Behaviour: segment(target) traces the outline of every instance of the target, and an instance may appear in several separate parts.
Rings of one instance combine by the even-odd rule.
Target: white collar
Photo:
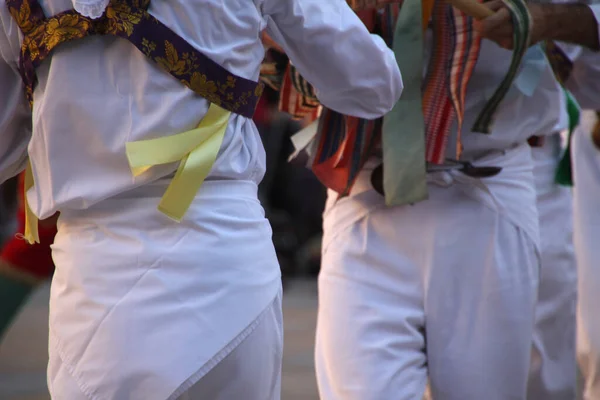
[[[108,5],[109,0],[72,0],[73,5],[75,10],[80,14],[87,17],[94,19],[100,18],[104,13]]]

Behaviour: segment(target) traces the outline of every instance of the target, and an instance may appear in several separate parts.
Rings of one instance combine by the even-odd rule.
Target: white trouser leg
[[[536,319],[528,395],[528,400],[571,400],[575,398],[576,388],[576,356],[575,351],[576,329],[577,275],[572,240],[572,202],[570,190],[562,187],[556,187],[553,191],[540,195],[538,201],[540,216],[541,258],[540,282],[536,310]]]
[[[582,375],[582,386],[579,394],[583,400],[595,400],[599,398],[600,394],[600,352],[597,347],[592,346],[589,336],[590,329],[586,324],[579,308],[577,319],[577,327],[578,331],[577,340],[577,357],[580,371]]]
[[[530,357],[539,264],[535,243],[529,235],[494,210],[467,195],[454,185],[448,188],[431,187],[429,200],[412,206],[390,208],[378,207],[367,212],[356,198],[342,199],[325,214],[322,268],[319,280],[319,310],[316,347],[316,367],[321,400],[413,400],[422,398],[429,374],[432,397],[437,400],[501,400],[525,398]],[[357,215],[364,215],[351,224],[347,219]],[[363,196],[374,196],[371,191]]]
[[[282,298],[280,293],[272,305],[261,317],[261,321],[251,334],[245,339],[230,353],[188,390],[176,400],[232,400],[236,399],[253,400],[279,400],[281,395],[281,374],[283,347]]]
[[[593,143],[590,136],[595,117],[584,112],[582,126],[574,133],[573,154],[575,187],[574,194],[574,209],[575,223],[574,236],[579,278],[577,351],[579,366],[585,381],[583,389],[583,399],[588,400],[595,400],[600,399],[600,315],[598,308],[600,301],[600,247],[598,239],[600,235],[600,213],[598,209],[598,199],[600,199],[600,152]]]
[[[554,178],[560,154],[560,135],[547,136],[543,147],[532,149],[535,167],[533,172],[536,179],[537,202],[540,229],[541,257],[540,282],[536,310],[536,323],[533,340],[532,358],[528,389],[528,400],[573,400],[576,394],[576,356],[575,352],[576,330],[577,272],[573,245],[573,205],[571,189],[555,184]]]

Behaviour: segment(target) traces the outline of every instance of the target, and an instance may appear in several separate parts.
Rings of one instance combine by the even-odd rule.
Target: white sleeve
[[[265,0],[263,4],[263,13],[268,19],[267,32],[284,50],[301,75],[315,87],[320,103],[343,114],[369,119],[377,118],[389,112],[401,95],[403,85],[399,69],[393,53],[379,36],[370,34],[368,30],[344,0]]]
[[[574,44],[557,43],[573,63],[573,69],[566,83],[566,87],[574,96],[583,109],[600,110],[600,53]],[[589,6],[594,13],[597,21],[600,21],[600,5],[597,4]]]
[[[596,4],[598,3],[594,4],[590,4],[589,3],[588,8],[589,6],[594,15],[597,23],[598,29],[598,37],[600,41],[600,4]]]
[[[593,52],[587,49],[582,49],[580,55],[573,60],[573,69],[566,83],[566,87],[575,97],[582,108],[587,109],[600,110],[600,52]]]
[[[16,51],[19,47],[19,37],[16,24],[9,20],[10,16],[7,12],[0,11],[0,147],[0,184],[21,172],[25,168],[27,159],[27,146],[31,137],[31,128],[32,120],[30,108],[27,102],[22,85],[22,81],[17,68],[16,59]],[[0,6],[5,8],[3,2]]]

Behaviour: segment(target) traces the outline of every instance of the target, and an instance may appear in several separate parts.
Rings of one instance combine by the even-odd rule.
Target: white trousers
[[[599,310],[600,300],[600,212],[598,207],[600,196],[600,150],[595,147],[590,135],[596,119],[594,113],[584,112],[582,116],[582,124],[574,134],[573,143],[573,163],[575,183],[574,197],[575,223],[575,246],[579,276],[578,288],[579,292],[577,349],[579,365],[585,380],[583,391],[583,399],[588,400],[595,400],[600,399],[600,314]]]
[[[181,223],[173,222],[155,209],[169,181],[160,181],[104,201],[86,210],[61,212],[53,253],[56,268],[50,294],[48,387],[54,400],[173,400],[223,362],[213,375],[220,376],[226,368],[245,387],[229,388],[230,382],[216,379],[195,389],[191,393],[214,393],[244,390],[250,400],[272,399],[262,395],[276,391],[278,360],[281,356],[281,315],[276,323],[264,314],[281,314],[280,305],[267,312],[281,291],[280,272],[272,242],[270,226],[256,197],[256,183],[246,181],[206,181]],[[234,356],[226,356],[247,340],[255,350],[243,348]],[[254,325],[261,314],[267,322],[259,329]],[[246,338],[255,328],[260,330],[255,339]]]
[[[428,200],[412,206],[386,208],[382,197],[368,187],[369,171],[363,171],[352,196],[335,202],[331,194],[324,216],[324,235],[322,267],[319,279],[319,310],[316,343],[316,368],[320,394],[322,400],[414,400],[422,398],[429,377],[431,395],[436,400],[523,400],[526,395],[539,267],[536,206],[529,148],[521,148],[512,156],[488,162],[493,166],[512,157],[512,165],[506,165],[503,173],[485,183],[456,175],[444,175],[447,187],[429,184],[430,195]]]
[[[225,356],[221,359],[220,354],[213,360],[216,365],[198,381],[186,389],[187,382],[177,391],[183,393],[177,396],[177,400],[229,400],[236,399],[259,400],[279,400],[281,391],[281,369],[283,349],[282,297],[281,292],[269,308],[258,317],[250,332],[244,332],[240,338],[241,342],[234,340],[235,348],[224,351]],[[88,398],[81,390],[77,383],[68,372],[65,365],[52,365],[51,368],[58,370],[59,378],[62,383],[62,400],[87,400]],[[113,400],[127,400],[127,396],[123,398]]]
[[[576,354],[575,350],[576,332],[577,274],[573,243],[573,233],[572,196],[571,189],[554,184],[554,178],[560,154],[560,135],[548,136],[543,147],[532,149],[534,161],[534,175],[536,179],[537,202],[539,215],[541,246],[541,264],[535,329],[533,339],[532,361],[528,391],[528,400],[573,400],[576,395]]]
[[[226,400],[237,399],[260,400],[279,400],[281,389],[281,368],[283,349],[283,327],[282,316],[281,293],[273,303],[257,320],[255,325],[248,334],[243,337],[233,350],[228,349],[227,353],[221,361],[219,356],[213,361],[216,365],[197,382],[187,389],[178,390],[183,393],[176,400]],[[62,394],[65,400],[87,400],[76,382],[67,371],[64,365],[51,365],[52,368],[61,371],[59,379],[63,382]],[[128,400],[124,398],[115,400]]]

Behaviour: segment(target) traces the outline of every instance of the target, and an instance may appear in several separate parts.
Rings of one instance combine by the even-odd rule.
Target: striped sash
[[[473,72],[479,54],[481,38],[473,29],[473,20],[460,11],[452,7],[445,6],[442,2],[438,2],[434,8],[433,19],[433,34],[434,40],[432,54],[424,83],[423,108],[425,122],[426,140],[426,161],[435,164],[442,164],[446,156],[446,149],[451,125],[456,120],[458,128],[457,151],[460,152],[460,135],[463,119],[467,85]],[[455,157],[459,158],[460,154]]]
[[[479,54],[481,39],[473,28],[473,19],[441,0],[436,0],[432,15],[432,23],[434,40],[432,54],[423,85],[423,111],[426,145],[424,158],[428,163],[439,164],[444,163],[451,125],[456,121],[458,126],[457,159],[460,155],[460,130],[463,120],[466,90]],[[350,191],[358,173],[381,138],[382,122],[362,120],[354,117],[345,116],[323,107],[320,122],[315,137],[317,153],[311,161],[311,167],[323,184],[344,196]],[[511,3],[519,3],[512,6],[513,13],[521,13],[513,18],[519,25],[516,30],[515,44],[519,47],[514,56],[510,71],[478,120],[477,131],[489,132],[495,110],[512,83],[521,59],[527,48],[529,29],[529,21],[526,9],[521,6],[523,0],[506,0]],[[391,48],[393,40],[395,24],[401,9],[402,1],[381,0],[347,0],[356,10],[370,3],[380,10],[364,10],[358,13],[371,32],[379,34]],[[281,108],[300,118],[309,113],[297,112],[298,104],[312,104],[314,92],[294,69],[289,68],[283,81],[289,81],[293,90],[282,90]],[[398,126],[398,133],[407,134]],[[373,24],[374,11],[376,18]]]
[[[512,85],[521,64],[523,58],[529,47],[530,39],[531,17],[529,14],[527,6],[523,0],[503,0],[510,11],[514,29],[513,39],[514,43],[511,64],[508,72],[499,86],[478,117],[472,129],[475,132],[486,133],[490,133],[494,115],[498,107]]]
[[[284,75],[280,90],[281,94],[280,98],[279,109],[291,115],[297,119],[307,118],[312,121],[318,117],[320,112],[320,104],[317,99],[313,87],[308,82],[301,77],[294,66],[290,62]]]
[[[370,120],[346,116],[325,108],[320,118],[316,136],[317,150],[313,157],[311,165],[313,171],[317,177],[326,187],[335,191],[343,196],[347,195],[351,189],[360,171],[379,142],[382,123],[382,119]]]
[[[369,120],[343,115],[325,107],[323,107],[316,135],[314,139],[316,151],[311,160],[310,167],[320,181],[328,188],[333,190],[342,196],[346,196],[350,191],[360,171],[381,141],[381,134],[383,119]],[[378,1],[378,5],[386,3],[383,10],[367,9],[360,9],[366,5],[360,0],[348,0],[370,32],[378,33],[391,48],[393,36],[393,28],[401,6],[401,2],[373,0]],[[367,4],[372,0],[366,0]]]

